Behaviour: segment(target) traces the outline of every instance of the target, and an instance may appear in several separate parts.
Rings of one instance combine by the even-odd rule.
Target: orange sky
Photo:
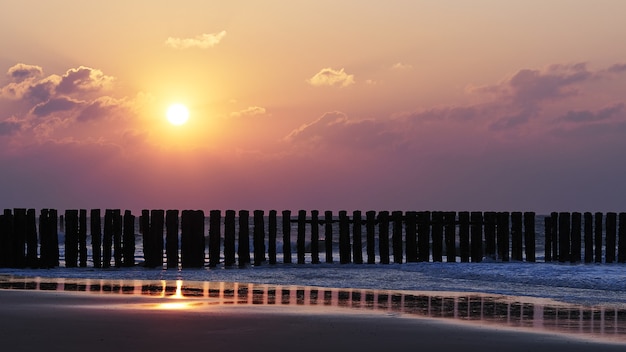
[[[626,189],[621,186],[626,167],[620,162],[625,138],[626,28],[623,24],[626,2],[619,0],[495,1],[491,0],[295,2],[275,1],[111,1],[107,2],[8,0],[0,3],[0,69],[7,73],[0,80],[0,207],[115,208],[283,209],[532,210],[542,212],[558,210],[621,211]],[[164,118],[168,106],[178,101],[190,108],[189,122],[175,127]]]

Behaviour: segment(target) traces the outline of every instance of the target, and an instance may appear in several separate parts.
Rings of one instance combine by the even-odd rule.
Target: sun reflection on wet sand
[[[246,306],[273,307],[303,313],[341,313],[347,310],[399,316],[410,318],[426,318],[471,325],[496,327],[535,332],[565,334],[581,338],[626,343],[626,308],[611,306],[589,306],[574,305],[541,298],[503,296],[499,295],[461,292],[435,292],[347,289],[222,282],[210,282],[119,280],[29,278],[20,277],[0,276],[0,289],[19,290],[57,291],[105,295],[117,294],[138,299],[132,303],[114,304],[108,308],[162,310],[191,310],[199,312],[208,311],[217,306]]]

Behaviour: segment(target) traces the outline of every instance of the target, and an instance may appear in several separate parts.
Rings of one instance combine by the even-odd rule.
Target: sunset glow
[[[182,0],[176,7],[145,1],[117,2],[88,6],[77,0],[63,0],[52,3],[27,0],[0,5],[0,25],[3,47],[0,63],[0,207],[106,208],[289,209],[349,210],[354,209],[443,210],[620,211],[626,190],[622,185],[626,167],[621,161],[626,129],[626,49],[625,2],[617,0],[595,2],[579,0],[530,1],[513,0],[364,2],[353,0],[330,2],[249,1],[221,3]]]

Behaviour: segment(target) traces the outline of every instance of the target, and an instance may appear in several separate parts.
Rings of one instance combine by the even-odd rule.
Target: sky
[[[463,0],[227,1],[153,1],[3,0],[0,9],[0,208],[39,208],[203,209],[253,209],[527,211],[624,211],[626,164],[622,158],[626,147],[626,28],[623,24],[626,2],[619,0]],[[189,108],[189,121],[176,127],[166,120],[166,109],[176,102]]]

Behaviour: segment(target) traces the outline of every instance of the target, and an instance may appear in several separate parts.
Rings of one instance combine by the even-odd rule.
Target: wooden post
[[[130,210],[125,210],[123,220],[123,267],[133,267],[135,263],[135,217]]]
[[[600,212],[595,212],[595,228],[594,245],[595,249],[594,251],[595,263],[602,263],[602,243],[603,243],[602,239],[603,231],[603,214]]]
[[[193,264],[195,268],[200,268],[204,267],[205,263],[205,245],[206,247],[205,238],[205,215],[203,210],[197,210],[193,212],[194,216],[194,229],[193,227],[194,235],[194,262]],[[162,256],[162,249],[161,251],[161,258]]]
[[[559,213],[555,212],[551,212],[551,233],[552,261],[559,261]]]
[[[443,262],[443,248],[444,226],[444,216],[443,212],[437,211],[432,213],[432,254],[434,262]]]
[[[264,214],[264,210],[256,210],[253,212],[254,220],[253,240],[254,252],[254,265],[259,266],[266,260],[265,255],[265,235]]]
[[[392,246],[394,262],[395,263],[400,265],[403,261],[402,224],[403,220],[403,211],[392,211],[392,223],[393,221],[392,230]]]
[[[239,210],[239,226],[238,249],[238,266],[243,267],[249,265],[251,262],[250,258],[249,235],[249,211],[245,210]]]
[[[190,210],[182,210],[181,215],[181,265],[183,269],[192,267],[193,260],[191,255],[192,249],[192,226],[193,216]]]
[[[375,256],[376,258],[375,249],[375,237],[376,215],[376,211],[366,211],[366,242],[367,264],[375,264]]]
[[[233,210],[226,210],[225,215],[225,221],[224,225],[225,229],[224,248],[224,263],[225,267],[229,267],[235,264],[235,247],[236,235],[235,237],[236,229],[235,224],[236,212]]]
[[[461,262],[470,262],[470,213],[466,211],[458,212],[459,224],[459,238],[460,246],[459,244]]]
[[[102,268],[102,240],[101,217],[101,213],[100,209],[91,209],[90,214],[90,228],[92,251],[92,257],[94,268]]]
[[[456,212],[444,212],[444,224],[445,238],[446,252],[447,262],[456,262],[456,224],[455,226],[456,218]]]
[[[563,263],[570,261],[570,255],[571,227],[571,218],[570,213],[566,212],[560,212],[559,215],[559,234],[558,232],[559,240],[559,262]]]
[[[39,223],[40,243],[40,268],[52,268],[58,266],[58,250],[57,224],[56,216],[52,220],[52,210],[46,209],[42,209],[40,213]],[[3,267],[3,260],[2,256],[4,255],[2,248],[3,241],[0,238],[0,267]],[[2,220],[0,220],[0,237],[2,232]],[[2,219],[4,215],[0,215],[0,219]],[[56,240],[52,238],[56,236]]]
[[[179,225],[179,210],[167,210],[165,222],[166,222],[166,252],[167,268],[178,268],[179,260],[179,241],[178,237]]]
[[[114,255],[114,259],[115,267],[121,267],[122,265],[122,218],[120,209],[114,209],[113,212],[113,235]]]
[[[484,212],[484,219],[485,245],[485,257],[495,261],[496,258],[496,223],[497,213],[493,212]]]
[[[381,264],[390,264],[389,255],[389,211],[382,211],[378,213],[379,235],[379,255]]]
[[[183,269],[188,268],[201,268],[204,264],[204,215],[203,211],[183,210],[181,217],[181,264]]]
[[[277,239],[277,210],[270,210],[268,220],[268,247],[269,264],[277,264],[277,247],[276,243]]]
[[[297,229],[297,264],[305,264],[305,244],[306,222],[306,210],[298,210]]]
[[[325,211],[324,225],[325,227],[325,263],[333,263],[333,216],[332,211]]]
[[[497,215],[497,243],[498,259],[507,263],[510,259],[509,251],[510,239],[510,229],[509,225],[510,213],[508,212],[498,212]]]
[[[552,221],[551,216],[546,216],[544,219],[544,241],[545,257],[544,261],[547,263],[548,262],[552,262]]]
[[[483,238],[482,234],[483,222],[483,216],[482,212],[471,212],[470,216],[471,228],[471,262],[481,262],[483,255]]]
[[[221,210],[211,210],[209,214],[210,218],[209,219],[209,267],[214,268],[219,264],[220,260],[221,234]]]
[[[619,216],[618,242],[618,263],[626,263],[626,213],[620,211]]]
[[[285,209],[282,213],[282,222],[283,244],[283,263],[288,264],[292,264],[291,247],[291,211]]]
[[[417,212],[413,211],[409,211],[405,213],[405,231],[406,253],[406,262],[418,262],[417,249]]]
[[[141,211],[140,220],[140,230],[142,237],[143,248],[144,256],[144,267],[152,268],[156,267],[153,250],[152,237],[150,231],[150,211],[145,209]]]
[[[38,241],[35,209],[28,209],[26,215],[26,266],[30,268],[39,268],[38,249]]]
[[[591,212],[584,212],[584,242],[585,246],[584,257],[584,263],[593,263],[593,242],[594,244],[593,235],[593,216]]]
[[[65,210],[65,266],[68,268],[74,268],[78,266],[78,210]],[[17,208],[15,213],[16,219],[20,217]],[[18,230],[16,225],[16,231]]]
[[[520,212],[511,212],[511,259],[514,261],[523,261],[523,236],[522,232],[523,226],[523,214]]]
[[[311,258],[312,264],[320,264],[319,253],[319,210],[312,210],[311,213]]]
[[[12,254],[13,248],[12,244],[13,230],[13,217],[10,209],[5,209],[2,215],[0,215],[0,267],[5,268],[10,267],[12,263]]]
[[[105,212],[104,222],[103,243],[103,253],[102,268],[109,268],[111,265],[112,250],[113,236],[113,209],[106,209]]]
[[[535,253],[536,249],[535,243],[536,239],[535,222],[535,212],[524,212],[524,234],[525,254],[527,262],[536,262],[536,257]]]
[[[339,240],[340,262],[342,264],[346,264],[351,262],[351,249],[350,242],[349,219],[346,211],[339,211]]]
[[[363,264],[362,241],[362,215],[361,211],[353,211],[353,231],[352,246],[353,262],[356,264]]]
[[[417,241],[418,253],[418,262],[428,262],[430,259],[430,235],[431,227],[430,223],[431,213],[427,211],[422,211],[417,213],[417,227],[418,237]]]
[[[579,263],[581,260],[582,245],[581,240],[581,221],[582,217],[580,212],[573,212],[571,220],[571,236],[570,259],[571,263]]]
[[[80,267],[86,267],[87,265],[87,218],[85,209],[79,209],[78,236],[78,242],[79,264]]]
[[[616,247],[616,238],[617,214],[613,212],[608,212],[606,215],[606,244],[605,263],[612,263],[615,261]]]
[[[13,225],[13,258],[14,262],[12,267],[17,268],[26,268],[26,244],[27,222],[27,210],[22,208],[14,208]]]
[[[151,248],[153,263],[154,267],[163,268],[164,237],[164,224],[165,210],[151,210],[150,215],[150,226],[149,231],[150,241],[152,248]]]

